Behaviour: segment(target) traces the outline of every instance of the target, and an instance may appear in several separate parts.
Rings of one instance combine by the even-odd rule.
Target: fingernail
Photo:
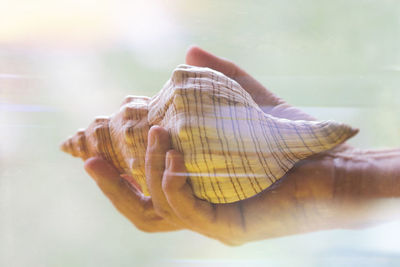
[[[89,169],[86,169],[87,172],[92,179],[97,182],[98,180],[98,178],[95,174],[95,172]]]
[[[171,158],[170,153],[167,153],[166,160],[166,169],[169,169],[171,164]]]
[[[154,134],[150,134],[149,136],[148,145],[149,147],[153,147],[156,143],[157,139]]]
[[[98,182],[98,180],[99,180],[97,176],[93,175],[91,175],[92,179],[96,182]]]

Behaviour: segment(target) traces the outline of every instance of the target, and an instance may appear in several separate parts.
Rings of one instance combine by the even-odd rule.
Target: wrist
[[[393,197],[400,197],[400,149],[380,150],[360,150],[349,147],[333,155],[333,159],[335,186],[334,189],[336,194],[349,199],[373,199]]]
[[[337,215],[343,223],[343,227],[356,227],[360,225],[375,223],[394,219],[400,210],[399,205],[392,205],[400,195],[400,149],[380,150],[360,150],[349,147],[343,151],[332,154],[334,170],[334,184],[333,191],[334,201],[337,206]]]

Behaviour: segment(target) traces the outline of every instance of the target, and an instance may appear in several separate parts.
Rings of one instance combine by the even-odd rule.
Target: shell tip
[[[70,144],[70,139],[69,139],[65,141],[60,145],[60,150],[61,150],[66,153],[71,154],[72,154],[71,152],[71,148],[69,142]]]
[[[350,127],[350,131],[348,139],[349,138],[350,138],[354,136],[358,133],[359,133],[360,130],[357,128]]]

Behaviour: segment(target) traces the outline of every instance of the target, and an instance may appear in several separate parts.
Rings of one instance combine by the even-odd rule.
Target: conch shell
[[[184,159],[191,185],[196,196],[213,203],[229,203],[248,198],[264,190],[281,178],[295,163],[312,155],[331,149],[356,134],[359,131],[344,124],[331,121],[295,121],[274,117],[263,112],[250,96],[237,82],[214,70],[186,65],[179,65],[173,72],[172,76],[157,95],[151,98],[145,97],[127,96],[118,112],[109,117],[97,117],[86,130],[81,130],[62,144],[62,150],[75,156],[84,159],[95,156],[100,156],[112,163],[121,173],[132,177],[140,186],[143,193],[148,195],[145,179],[145,153],[149,128],[153,125],[160,125],[168,130],[172,142],[173,148],[183,153]]]

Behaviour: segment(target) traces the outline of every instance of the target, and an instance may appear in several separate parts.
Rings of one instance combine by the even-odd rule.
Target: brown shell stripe
[[[78,144],[80,148],[83,153],[84,159],[86,160],[89,155],[87,147],[86,138],[85,132],[83,131],[79,133],[78,140]]]
[[[75,156],[77,156],[76,152],[75,152],[72,141],[72,137],[68,139],[68,145],[72,154]]]
[[[331,131],[330,137],[332,133],[336,135],[339,140],[342,140],[345,135],[349,133],[349,129],[347,129],[343,127],[343,128],[340,132],[339,131],[337,135],[333,132],[335,131]]]
[[[235,113],[235,118],[238,118],[236,105],[237,103],[234,98],[232,100],[232,95],[228,95],[229,111],[231,120],[232,131],[234,135],[235,140],[238,145],[242,144],[242,149],[238,149],[239,156],[241,160],[243,168],[246,174],[250,173],[254,173],[249,163],[248,165],[251,171],[249,173],[247,170],[244,160],[245,159],[246,159],[248,164],[249,162],[246,153],[242,153],[242,151],[246,151],[243,144],[243,140],[241,136],[241,132],[242,132],[238,123],[234,123],[233,119],[234,117],[233,116],[231,107],[233,107],[233,109]],[[248,179],[255,194],[260,191],[257,191],[254,184],[252,180],[249,176],[246,176],[246,179]],[[237,137],[235,128],[235,124],[236,124],[237,131],[239,135],[239,138]],[[239,178],[240,179],[244,179],[245,177],[244,176]],[[230,81],[226,79],[226,83]],[[225,85],[229,88],[228,84]],[[255,177],[254,174],[253,177]]]
[[[212,162],[211,150],[209,145],[208,140],[207,134],[205,129],[206,125],[204,115],[203,104],[204,100],[202,97],[202,88],[201,79],[197,79],[197,74],[195,74],[195,85],[197,80],[198,82],[198,90],[194,90],[194,93],[196,105],[196,113],[198,121],[199,127],[199,132],[201,143],[201,145],[203,153],[202,152],[203,159],[207,169],[208,177],[209,180],[213,191],[218,200],[218,202],[222,202],[216,191],[214,185],[213,181],[211,181],[211,173],[210,168],[207,162],[206,157],[204,154],[205,149],[201,132],[203,131],[203,134],[205,138],[208,148],[207,153],[209,157],[211,162]],[[197,94],[196,92],[200,93],[199,94],[201,110],[201,115],[203,122],[203,127],[200,126],[200,115],[198,109],[198,105]],[[214,177],[216,176],[216,172],[214,168]],[[219,187],[219,183],[217,180],[217,187]],[[223,191],[219,188],[221,195]],[[198,76],[202,77],[201,72]]]
[[[185,128],[188,138],[188,139],[192,139],[189,142],[191,149],[194,152],[190,154],[190,162],[192,163],[194,162],[197,167],[198,173],[201,170],[197,162],[193,160],[193,155],[197,155],[196,146],[194,140],[193,133],[190,129],[192,128],[191,121],[192,120],[188,120],[188,126],[185,125],[186,129]],[[186,84],[188,80],[187,74],[188,73],[184,72],[179,73],[186,78],[184,81],[182,93],[185,95],[185,101],[183,101],[184,108],[186,113],[190,116],[191,116],[189,99],[187,92]],[[210,196],[207,193],[203,179],[199,179],[200,181],[200,190],[204,191],[203,192],[202,195],[209,201],[211,200]]]
[[[213,171],[214,175],[214,179],[216,183],[221,196],[222,196],[224,201],[222,202],[226,203],[227,201],[226,197],[224,195],[223,191],[221,187],[220,181],[216,178],[217,176],[216,169],[214,166]],[[209,139],[207,135],[207,131],[205,130],[204,129],[204,133],[206,140],[208,151],[208,153],[207,153],[210,159],[210,162],[213,162],[213,158],[211,149]],[[204,102],[203,93],[204,92],[200,91],[201,99],[201,106],[203,122],[204,127],[206,125],[205,121],[204,106]],[[219,197],[217,193],[216,193],[217,196],[219,200]],[[199,82],[200,84],[200,81]],[[206,98],[207,100],[207,97]]]
[[[178,141],[176,142],[180,153],[183,153],[182,141],[179,135],[180,134],[177,134],[175,135]],[[176,112],[174,113],[177,114],[178,109],[174,101],[171,102]],[[176,87],[176,86],[173,80],[172,79],[170,80],[174,87]],[[189,185],[190,183],[192,187],[193,185],[193,184],[190,180],[189,178]],[[182,100],[182,104],[184,105],[183,98]],[[187,133],[186,131],[186,134],[188,137]],[[178,133],[178,131],[175,132]]]
[[[303,124],[309,133],[315,137],[315,138],[321,146],[323,148],[325,148],[325,146],[320,140],[318,136],[317,136],[312,128],[307,126]]]
[[[233,177],[237,177],[237,174],[235,169],[235,165],[233,161],[233,157],[231,153],[231,151],[229,147],[229,144],[227,136],[225,134],[225,130],[224,123],[223,119],[224,115],[222,112],[221,103],[221,98],[218,98],[218,105],[217,105],[219,109],[220,118],[222,118],[222,123],[221,123],[223,139],[225,141],[227,150],[226,151],[230,158],[232,168],[233,176],[229,175],[231,180],[234,185],[235,182],[240,185],[239,186],[240,190],[245,198],[247,198],[247,197],[242,187],[241,183],[236,180],[238,179],[233,179]],[[220,85],[221,84],[217,83],[218,87],[218,93],[222,92],[221,91]],[[217,82],[219,82],[219,77],[217,77]],[[228,106],[229,110],[231,110],[231,108],[232,107]],[[229,166],[227,169],[229,170]],[[240,199],[240,195],[238,195],[239,197]]]
[[[289,168],[285,163],[281,161],[281,159],[277,153],[279,151],[274,150],[271,144],[273,144],[272,139],[271,141],[270,135],[274,137],[274,135],[271,130],[271,124],[269,120],[267,125],[267,123],[260,123],[260,127],[261,127],[262,133],[266,141],[266,143],[270,150],[271,155],[272,155],[276,162],[280,167],[281,169],[285,170],[285,171],[289,169]],[[264,117],[265,119],[264,113],[260,111],[256,111],[258,119],[261,122]],[[282,152],[281,147],[277,146],[277,150],[278,149],[281,154]],[[274,183],[277,179],[278,178],[274,175],[273,175]],[[263,156],[266,157],[266,155],[264,155],[264,151],[262,151]],[[266,128],[266,126],[270,131],[269,133]]]
[[[201,128],[202,128],[200,124],[198,109],[198,103],[196,91],[198,91],[196,89],[189,93],[193,93],[194,101],[193,106],[195,106],[195,116],[197,119],[198,127],[196,127],[199,132],[200,137],[201,135]],[[202,138],[200,138],[201,140],[201,151],[203,151],[203,158],[205,161],[204,152],[204,146]],[[194,88],[195,86],[196,88],[197,77],[197,73],[194,73],[195,77],[191,79],[193,79]],[[205,182],[203,182],[204,193],[205,192],[208,190],[205,190]],[[212,187],[213,188],[213,192],[216,196],[216,193],[213,186]],[[208,171],[208,178],[210,178],[209,169]],[[205,174],[201,173],[201,177],[202,176]],[[189,102],[188,105],[188,109],[190,109],[189,106]],[[197,146],[193,146],[195,147],[196,150],[197,148]],[[210,181],[210,179],[206,179],[208,180],[209,183]],[[193,133],[191,130],[191,134],[193,135]],[[208,166],[206,162],[205,163],[207,166],[208,169]],[[214,196],[210,196],[211,199]],[[199,171],[200,173],[200,169],[199,167]]]
[[[254,174],[253,176],[253,180],[253,181],[251,179],[252,178],[248,177],[252,186],[256,193],[262,191],[263,189],[259,183],[257,178]],[[255,172],[251,164],[247,155],[247,153],[242,153],[245,155],[240,155],[243,160],[243,156],[245,158],[247,162],[247,166],[249,166],[250,172],[251,173],[255,174]],[[238,125],[237,123],[237,127],[239,134],[239,138],[241,142],[242,147],[242,151],[245,151],[246,149],[244,143],[244,141],[242,135],[242,131],[240,131],[239,123]],[[234,103],[232,104],[234,105],[235,117],[238,118],[237,109],[236,107],[237,103],[236,99],[233,99]],[[230,80],[230,88],[234,88],[233,81],[234,80]],[[254,184],[252,182],[254,181],[257,186],[259,190],[257,191],[254,186]],[[245,169],[246,174],[247,173],[248,173],[246,168],[245,167],[246,166],[242,160],[242,163]],[[240,104],[242,106],[246,109],[246,108],[244,105]],[[242,116],[245,114],[241,114]],[[232,97],[234,98],[233,94]]]
[[[252,119],[249,115],[250,106],[247,102],[244,104],[244,108],[246,112],[246,119],[247,125],[250,131],[249,131],[252,138],[251,139],[253,142],[254,147],[256,147],[256,151],[258,158],[259,163],[260,161],[260,166],[262,166],[264,170],[265,175],[271,183],[275,182],[269,177],[273,177],[272,172],[269,166],[267,161],[265,160],[264,155],[261,155],[262,151],[260,144],[257,138],[257,135],[255,131],[255,127]],[[239,95],[243,97],[244,100],[248,97],[245,95],[245,90],[241,90]],[[258,181],[259,179],[260,178],[256,178],[257,185],[263,190],[261,186]],[[233,81],[231,81],[232,89],[233,87]],[[263,160],[260,159],[262,158]]]
[[[272,180],[273,175],[271,169],[262,152],[261,146],[259,141],[257,137],[257,133],[255,131],[255,127],[251,112],[250,111],[250,107],[249,103],[245,103],[246,119],[247,125],[250,131],[251,139],[253,142],[258,157],[257,157],[260,164],[263,168],[266,175],[266,180],[270,180],[270,183],[274,183],[274,180]]]
[[[143,143],[144,148],[147,148],[147,143],[145,139],[144,140],[144,135],[140,132],[139,131],[138,137],[139,143],[139,147],[141,143],[142,145]],[[141,182],[145,183],[146,181],[145,177],[146,177],[145,169],[143,168],[141,168],[142,177],[143,181]],[[135,114],[135,119],[139,121],[140,122],[142,113],[141,115],[139,112]],[[137,155],[140,156],[142,155]],[[145,155],[144,156],[145,158]]]
[[[277,131],[277,134],[280,136],[283,143],[287,150],[286,149],[285,154],[292,164],[294,164],[299,160],[302,158],[296,156],[294,153],[289,147],[285,139],[286,139],[284,135],[281,132],[278,126],[275,121],[271,121],[274,123],[274,129],[278,130]],[[287,151],[289,151],[290,155],[286,152]]]
[[[350,128],[346,127],[343,127],[340,132],[335,132],[333,128],[331,127],[330,126],[330,130],[328,135],[327,136],[332,143],[335,142],[335,136],[338,140],[342,140],[344,135],[347,135],[345,134],[349,133]],[[327,129],[326,130],[324,126],[324,129],[322,129],[326,132],[328,132]]]
[[[296,162],[287,152],[288,150],[290,154],[294,155],[292,151],[289,148],[285,140],[284,136],[280,133],[279,128],[275,122],[276,121],[271,120],[271,124],[272,123],[274,124],[269,128],[275,133],[272,135],[276,143],[280,143],[280,141],[281,139],[283,143],[287,150],[283,149],[280,149],[280,151],[285,158],[290,164],[294,164]],[[278,136],[281,137],[279,141]],[[295,158],[298,159],[300,158]],[[280,147],[279,145],[278,147]]]
[[[327,139],[332,140],[333,137],[331,136],[332,130],[327,127],[322,127],[321,130],[325,136],[321,136],[324,138],[329,138]],[[340,141],[341,139],[341,138],[343,134],[346,130],[346,129],[344,126],[338,133],[336,136]],[[319,139],[320,143],[323,143],[323,148],[329,149],[329,142],[324,142],[320,141],[320,136],[318,136],[318,141]]]
[[[250,111],[250,107],[248,103],[245,104],[246,115],[246,119],[247,125],[250,131],[251,139],[255,148],[256,154],[257,152],[257,157],[260,164],[263,168],[266,175],[267,180],[269,180],[271,184],[275,181],[271,179],[273,176],[271,168],[270,168],[268,163],[262,152],[261,145],[259,139],[258,139],[254,123],[254,120]]]
[[[108,125],[104,128],[105,124],[97,126],[94,130],[98,141],[98,148],[101,155],[105,157],[105,159],[112,163],[117,168],[119,172],[123,171],[116,160],[115,161],[109,151],[108,147],[110,147],[110,145],[108,142],[110,138],[107,138],[107,136],[106,132],[109,133],[109,129]]]
[[[241,143],[241,149],[239,149],[239,155],[241,159],[245,174],[253,174],[253,178],[250,177],[250,175],[246,177],[249,181],[255,193],[259,192],[262,189],[257,180],[254,174],[255,173],[250,163],[247,155],[248,154],[241,151],[245,151],[245,147],[243,139],[241,133],[242,132],[240,129],[239,124],[236,124],[237,129],[239,137],[239,141],[238,138],[235,132],[234,128],[235,122],[234,124],[231,120],[233,131],[234,131],[235,139],[240,146]],[[237,105],[237,102],[232,102],[233,105],[236,118],[238,117],[236,105]],[[247,162],[247,166],[249,167],[250,172],[248,172],[244,160],[248,161]],[[259,191],[255,188],[255,183],[259,189]]]
[[[266,166],[269,172],[269,175],[267,175],[267,179],[272,183],[276,182],[275,181],[275,176],[273,173],[267,160],[268,157],[265,155],[264,151],[261,147],[260,141],[256,132],[256,128],[254,124],[254,120],[251,116],[248,122],[251,126],[250,128],[252,131],[252,139],[257,149],[258,160],[262,166]],[[262,131],[264,139],[267,140],[264,134],[264,132],[261,124],[260,127]],[[272,155],[276,162],[275,154],[272,154]],[[270,147],[270,143],[267,143],[268,147]],[[250,112],[250,116],[253,115]]]
[[[179,136],[179,133],[178,135],[177,133],[176,138],[180,141],[176,142],[180,153],[183,153],[182,142]],[[173,101],[172,104],[176,112],[178,110],[175,103]]]
[[[297,127],[294,126],[294,125],[290,126],[294,129],[304,145],[304,147],[308,150],[313,154],[315,153],[305,142],[302,136],[298,130]]]
[[[127,132],[128,130],[128,135],[131,139],[131,143],[133,148],[132,151],[132,156],[141,156],[139,155],[135,155],[138,154],[133,151],[140,151],[138,148],[141,141],[143,140],[137,140],[137,134],[135,134],[135,123],[133,120],[133,119],[137,120],[139,119],[137,113],[135,113],[135,118],[132,118],[130,113],[129,115],[129,120],[131,120],[131,124],[128,127]],[[142,175],[145,175],[144,170],[140,168],[140,171]],[[141,136],[143,135],[139,134],[139,138],[141,138]],[[131,152],[130,149],[129,152]],[[140,142],[137,142],[138,141]],[[144,144],[144,141],[143,142]]]
[[[216,124],[216,130],[223,154],[224,156],[225,166],[228,166],[228,164],[223,141],[221,137],[219,124],[219,120],[217,119],[215,120]],[[230,181],[234,189],[236,195],[240,200],[240,195],[239,195],[236,187],[233,181],[231,176],[229,167],[227,167],[227,170]],[[215,113],[217,112],[216,108],[216,104],[215,99],[216,98],[212,97],[213,109]],[[216,84],[212,83],[213,93],[213,95],[215,95],[217,90],[216,91],[215,85]],[[214,73],[212,73],[212,78],[214,81]],[[224,195],[223,194],[225,200],[226,199]],[[218,116],[217,113],[216,116]]]
[[[124,173],[126,168],[124,167],[125,163],[123,159],[121,159],[122,155],[120,153],[116,153],[115,149],[117,149],[117,147],[115,143],[115,141],[111,136],[111,132],[110,134],[111,128],[110,129],[110,124],[108,121],[108,124],[104,133],[106,136],[106,138],[109,138],[110,142],[108,152],[109,150],[110,156],[115,164],[113,165],[121,172],[119,173]]]
[[[177,133],[176,137],[179,141],[180,142],[176,142],[178,147],[179,152],[182,153],[183,153],[182,142],[178,134]],[[177,113],[177,109],[178,110],[174,101],[170,102],[172,103],[173,107],[175,110],[175,114]],[[176,87],[174,82],[171,78],[170,81],[173,85],[173,87]],[[162,118],[165,119],[165,118],[166,117]],[[177,130],[176,132],[178,132]],[[172,130],[172,127],[171,128]],[[170,130],[169,131],[170,133]]]

